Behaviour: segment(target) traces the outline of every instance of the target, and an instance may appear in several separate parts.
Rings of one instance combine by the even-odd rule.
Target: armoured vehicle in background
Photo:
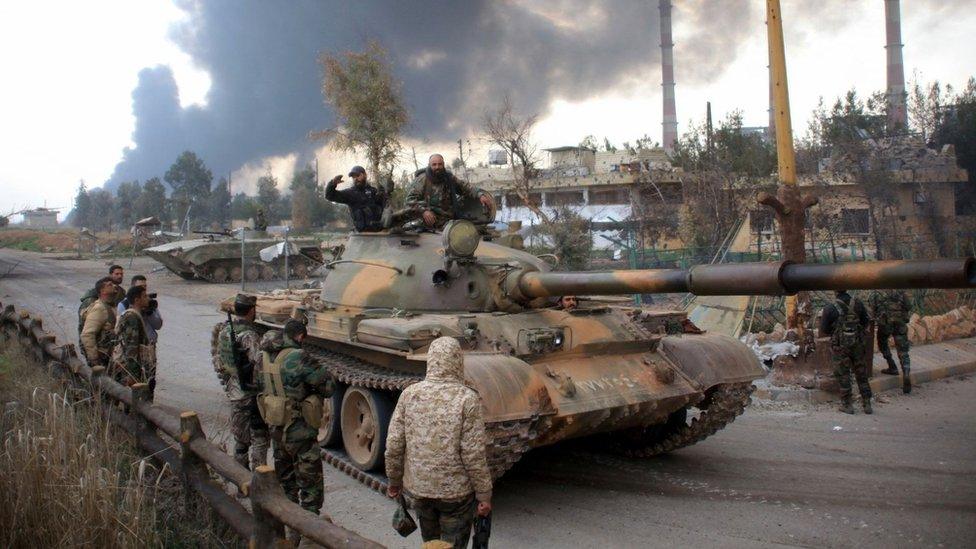
[[[144,253],[162,264],[171,271],[185,279],[197,279],[220,283],[240,281],[242,276],[249,281],[285,278],[285,262],[282,256],[270,262],[262,261],[260,254],[261,250],[283,242],[283,239],[274,237],[265,231],[245,230],[244,235],[243,255],[245,259],[242,271],[242,246],[240,233],[201,233],[201,237],[170,242],[144,249]],[[311,237],[289,238],[291,254],[288,258],[288,267],[292,278],[306,278],[311,270],[321,265],[324,261],[319,239]]]
[[[804,290],[941,287],[973,287],[974,260],[894,261],[821,265],[789,262],[699,266],[691,269],[634,270],[599,272],[554,272],[546,261],[527,252],[500,244],[473,222],[456,219],[439,234],[421,229],[351,234],[340,256],[326,264],[327,273],[321,291],[258,297],[258,322],[262,329],[280,328],[289,317],[307,322],[306,350],[335,376],[341,388],[328,400],[321,435],[327,461],[376,488],[382,480],[367,472],[381,467],[390,415],[401,390],[424,377],[427,347],[437,336],[457,337],[465,353],[465,377],[483,399],[491,471],[497,479],[528,450],[570,438],[605,436],[605,444],[633,456],[652,456],[696,443],[727,425],[749,404],[753,381],[766,375],[753,351],[732,337],[699,332],[681,312],[653,312],[630,306],[603,305],[563,311],[554,307],[557,297],[565,294],[614,295],[685,292],[701,295],[782,295]],[[224,311],[232,307],[232,297],[220,305]]]

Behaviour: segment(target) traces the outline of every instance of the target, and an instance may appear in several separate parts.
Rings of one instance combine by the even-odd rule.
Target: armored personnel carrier
[[[554,308],[556,297],[565,294],[599,295],[689,292],[699,295],[782,295],[808,290],[974,286],[974,260],[888,261],[823,265],[788,262],[698,266],[688,270],[638,270],[595,272],[553,272],[549,264],[530,253],[489,241],[472,221],[451,221],[441,233],[413,230],[351,234],[340,257],[326,264],[328,274],[318,295],[307,293],[258,301],[258,322],[265,329],[280,327],[289,316],[307,322],[306,349],[339,380],[340,388],[327,403],[322,436],[329,461],[375,487],[377,480],[363,473],[381,467],[390,413],[402,389],[424,377],[427,347],[439,336],[457,337],[464,350],[466,379],[482,397],[489,443],[489,463],[495,477],[500,476],[528,450],[567,439],[597,435],[606,437],[606,443],[632,456],[650,456],[694,444],[726,426],[748,406],[753,381],[765,373],[751,349],[729,336],[699,332],[680,312],[650,312],[634,307],[609,305],[565,310]]]
[[[240,233],[232,235],[225,233],[200,233],[202,237],[175,241],[145,249],[144,253],[162,264],[171,271],[185,279],[199,279],[217,283],[240,281],[243,275],[248,281],[284,278],[285,261],[282,257],[270,262],[261,261],[260,250],[283,242],[281,238],[276,238],[263,231],[248,230],[244,232],[243,254],[245,258],[243,271],[241,266],[242,246]],[[324,262],[319,239],[309,237],[289,238],[291,253],[287,261],[291,277],[303,279],[310,271]]]

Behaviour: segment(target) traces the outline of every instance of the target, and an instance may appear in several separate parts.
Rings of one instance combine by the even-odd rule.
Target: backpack
[[[88,310],[95,301],[97,301],[98,295],[95,289],[90,289],[81,297],[78,312],[78,334],[80,335],[83,329]]]
[[[291,424],[292,418],[290,401],[285,392],[281,373],[281,369],[288,356],[298,349],[286,348],[281,350],[273,360],[269,351],[262,351],[262,391],[257,400],[259,411],[262,418],[269,426],[286,428]]]
[[[230,327],[226,322],[218,335],[219,353],[221,370],[221,374],[236,378],[238,377],[237,366],[235,363],[232,345],[230,338]],[[234,327],[235,336],[239,337],[248,332],[252,331],[251,327],[236,321],[235,320]],[[246,349],[239,349],[239,352],[246,353]]]
[[[845,304],[842,300],[838,299],[834,302],[839,314],[839,317],[833,333],[832,342],[835,346],[839,346],[847,348],[852,348],[862,343],[862,330],[860,324],[859,318],[855,310],[856,301],[852,296],[850,304]]]

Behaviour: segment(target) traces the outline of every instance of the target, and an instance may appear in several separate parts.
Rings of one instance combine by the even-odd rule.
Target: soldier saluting
[[[834,303],[826,305],[823,310],[819,334],[831,336],[831,353],[834,369],[834,375],[840,387],[842,402],[840,412],[853,414],[851,374],[855,377],[862,400],[863,411],[867,414],[873,413],[871,402],[872,394],[867,373],[866,352],[867,339],[866,334],[869,319],[866,309],[861,301],[853,297],[844,290],[837,290]]]
[[[349,188],[338,191],[337,186],[342,180],[343,175],[337,175],[327,184],[325,195],[327,199],[335,203],[345,204],[348,206],[355,230],[361,232],[375,232],[383,229],[381,220],[383,211],[389,201],[386,192],[373,186],[368,183],[365,169],[361,166],[354,166],[348,174],[353,180],[353,185]]]
[[[906,395],[911,392],[910,369],[910,344],[907,325],[909,316],[911,312],[911,306],[906,292],[902,290],[882,290],[872,292],[870,299],[871,308],[877,325],[877,344],[889,367],[880,372],[891,375],[898,375],[898,369],[892,355],[888,339],[893,337],[903,375],[903,391]]]

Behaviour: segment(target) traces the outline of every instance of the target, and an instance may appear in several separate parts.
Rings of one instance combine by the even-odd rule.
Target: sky
[[[197,151],[218,176],[230,173],[235,191],[250,188],[268,169],[286,182],[295,168],[318,158],[323,179],[365,159],[338,154],[305,138],[310,130],[330,127],[335,122],[319,93],[317,54],[359,48],[369,39],[378,39],[388,48],[413,117],[404,143],[422,159],[436,151],[454,157],[458,137],[470,144],[474,162],[484,160],[485,144],[477,129],[483,112],[507,92],[522,111],[541,115],[534,137],[540,147],[575,144],[590,133],[618,144],[648,134],[660,141],[661,98],[657,1],[638,0],[592,3],[576,0],[434,2],[426,12],[417,3],[372,1],[328,5],[310,0],[255,2],[169,0],[90,2],[5,2],[0,5],[0,69],[5,84],[0,91],[0,214],[35,206],[70,208],[80,180],[90,188],[158,175],[186,148]],[[764,0],[674,0],[673,14],[679,134],[703,116],[709,100],[716,120],[739,108],[747,125],[765,125],[769,117]],[[884,12],[881,0],[783,0],[793,131],[800,136],[820,96],[830,100],[854,86],[863,93],[885,88]],[[908,0],[901,4],[906,79],[939,80],[961,87],[976,70],[976,48],[969,47],[976,24],[976,0]]]

